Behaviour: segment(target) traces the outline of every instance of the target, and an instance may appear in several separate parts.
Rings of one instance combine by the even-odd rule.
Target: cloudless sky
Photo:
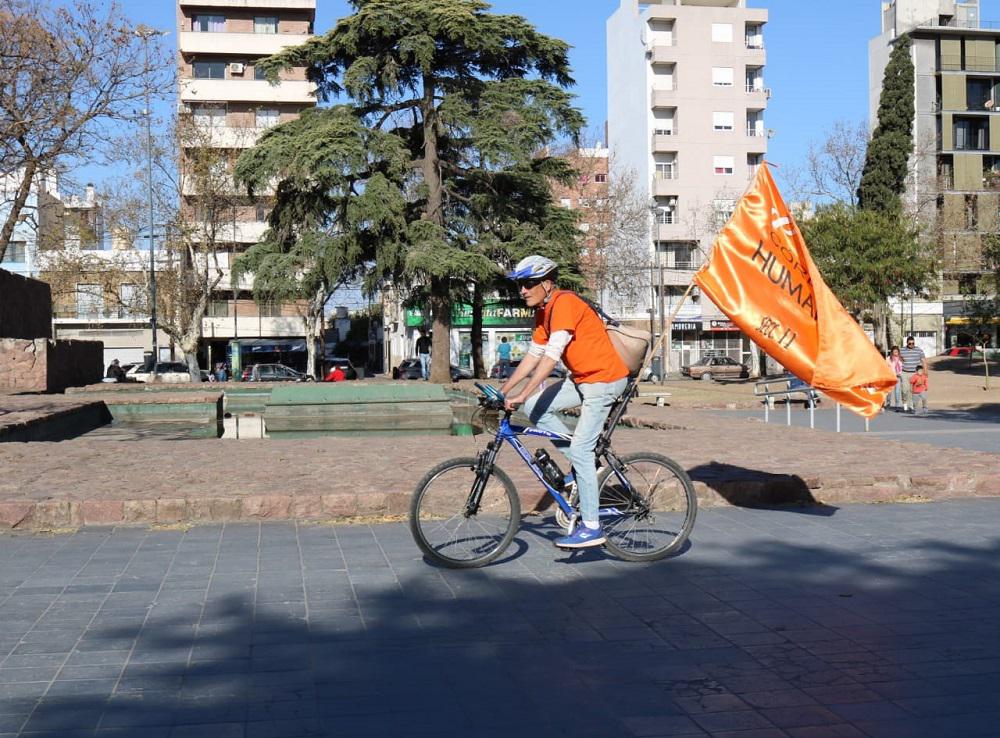
[[[798,166],[804,160],[810,142],[818,142],[837,120],[859,121],[868,119],[867,41],[880,33],[880,0],[749,0],[748,6],[768,8],[770,20],[765,28],[766,63],[765,84],[772,92],[764,123],[776,133],[769,143],[768,160],[779,165]],[[606,54],[605,22],[619,5],[618,0],[493,0],[493,11],[523,15],[543,33],[561,38],[572,45],[571,60],[577,85],[578,104],[587,116],[589,130],[603,130],[607,107]],[[176,5],[174,0],[121,0],[121,7],[130,18],[170,32],[167,40],[176,48]],[[316,33],[324,33],[351,10],[346,0],[317,0]],[[1000,0],[982,0],[981,18],[984,22],[1000,21]],[[99,181],[109,173],[90,168],[77,174]]]

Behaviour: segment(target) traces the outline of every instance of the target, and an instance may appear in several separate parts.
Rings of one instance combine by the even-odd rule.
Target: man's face
[[[551,280],[519,280],[518,285],[521,297],[529,308],[534,308],[542,304],[552,284]]]
[[[914,348],[915,344],[914,339],[913,341],[912,339],[907,341],[907,348]]]

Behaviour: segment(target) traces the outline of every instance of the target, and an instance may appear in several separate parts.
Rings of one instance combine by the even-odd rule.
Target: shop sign
[[[690,321],[686,322],[675,322],[671,325],[674,331],[700,331],[703,325],[699,322],[694,322]]]
[[[527,307],[522,303],[515,303],[499,301],[489,301],[484,304],[483,313],[483,327],[498,327],[502,326],[521,327],[532,325],[534,320],[534,310]],[[468,304],[458,304],[453,307],[452,322],[452,327],[470,327],[472,323],[472,306]],[[405,323],[407,327],[420,327],[429,325],[429,321],[425,322],[421,309],[412,308],[405,311]]]
[[[739,327],[734,323],[732,321],[723,319],[724,320],[711,320],[709,331],[739,331]]]

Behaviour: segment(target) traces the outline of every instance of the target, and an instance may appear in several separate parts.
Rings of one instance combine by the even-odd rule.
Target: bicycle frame
[[[493,440],[487,444],[487,448],[480,456],[480,473],[487,470],[491,471],[501,448],[505,442],[514,449],[566,515],[572,517],[577,513],[560,491],[548,483],[532,454],[520,440],[519,436],[530,436],[556,441],[570,442],[573,436],[531,427],[510,424],[511,411],[505,411]],[[623,466],[610,448],[610,438],[613,430],[621,419],[634,392],[636,380],[632,379],[612,408],[595,448],[595,460],[605,459],[616,476],[632,495],[633,489],[622,472]],[[610,517],[622,514],[617,508],[599,508],[599,517]],[[472,498],[478,497],[474,491]]]

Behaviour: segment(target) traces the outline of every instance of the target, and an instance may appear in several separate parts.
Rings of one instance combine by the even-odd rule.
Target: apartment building
[[[653,216],[649,262],[656,276],[646,313],[628,317],[658,322],[660,310],[669,317],[690,283],[693,273],[704,263],[717,233],[733,211],[764,158],[769,134],[764,121],[770,92],[765,81],[764,29],[769,15],[765,8],[748,8],[745,0],[622,0],[619,9],[607,20],[609,147],[617,165],[635,173],[649,200]],[[695,290],[678,314],[670,339],[670,370],[712,352],[743,361],[749,360],[753,345],[719,310]]]
[[[995,23],[981,23],[979,0],[896,0],[881,3],[881,33],[869,43],[870,120],[873,127],[877,124],[877,111],[885,67],[896,40],[903,34],[910,34],[915,72],[915,96],[914,147],[906,196],[911,207],[916,209],[937,246],[941,269],[939,294],[932,302],[902,296],[891,303],[894,335],[913,333],[926,353],[938,353],[947,346],[973,343],[964,314],[967,295],[990,290],[983,255],[983,237],[1000,231],[1000,32]],[[993,328],[993,346],[997,345],[999,326]]]
[[[179,93],[181,114],[189,116],[199,134],[178,153],[182,168],[196,157],[192,147],[210,147],[226,152],[229,165],[269,127],[296,118],[304,109],[315,105],[315,90],[302,67],[282,73],[280,83],[272,86],[265,78],[257,62],[288,47],[306,42],[314,32],[316,0],[177,0]],[[229,245],[218,257],[222,276],[203,326],[206,366],[226,357],[232,339],[270,339],[270,346],[279,350],[301,344],[305,333],[304,305],[257,305],[252,298],[252,278],[244,279],[233,288],[229,268],[237,255],[259,240],[265,230],[270,204],[267,192],[253,199],[237,195],[216,229],[217,239]],[[202,218],[195,188],[184,184],[185,218]]]
[[[36,277],[38,272],[37,261],[38,199],[39,189],[43,179],[39,176],[31,186],[27,199],[16,224],[10,241],[0,264],[0,268],[26,277]],[[19,172],[12,174],[0,174],[0,224],[4,223],[10,212],[10,208],[23,179]]]

